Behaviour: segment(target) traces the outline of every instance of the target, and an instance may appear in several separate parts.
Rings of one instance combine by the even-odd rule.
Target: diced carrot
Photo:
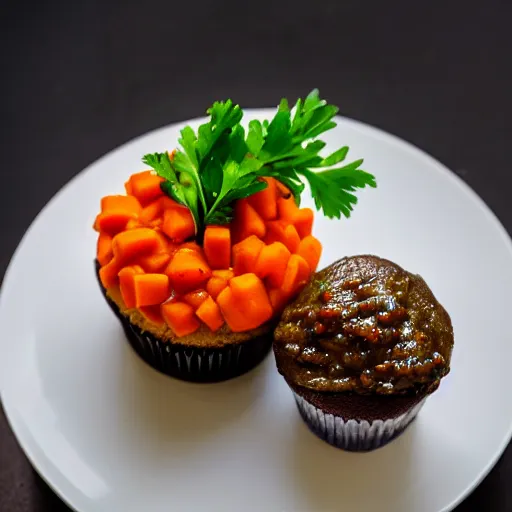
[[[297,213],[294,219],[293,223],[301,239],[311,234],[313,225],[314,215],[313,211],[309,208],[301,208]]]
[[[183,243],[179,245],[179,249],[186,249],[191,250],[196,252],[204,258],[205,257],[203,251],[203,250],[197,243],[192,241],[193,242],[189,242]]]
[[[157,217],[157,218],[149,222],[147,225],[153,228],[159,227],[157,228],[159,228],[162,226],[163,222],[163,218],[159,217]]]
[[[153,223],[156,221],[161,222],[161,218],[163,214],[166,209],[186,209],[186,207],[177,203],[169,197],[164,195],[153,201],[143,208],[140,215],[140,220],[146,224]]]
[[[101,266],[105,265],[111,260],[113,256],[112,245],[112,237],[106,233],[100,233],[98,237],[97,244],[97,260]]]
[[[309,235],[302,239],[297,250],[297,254],[303,257],[309,265],[311,272],[315,271],[318,265],[321,256],[322,250],[322,246],[318,239],[311,235]]]
[[[171,261],[165,270],[170,279],[172,289],[178,293],[183,294],[203,287],[211,276],[211,270],[202,256],[196,251],[189,249],[180,249],[175,254]]]
[[[134,276],[137,274],[143,274],[144,270],[138,265],[133,265],[122,268],[118,274],[119,280],[119,284],[122,298],[125,305],[128,309],[135,308],[136,306],[136,302],[134,282]]]
[[[231,259],[231,240],[229,227],[225,226],[218,226],[208,225],[205,230],[203,246],[207,261],[212,269],[225,269],[230,267]]]
[[[192,216],[190,210],[182,208],[174,208],[172,209],[166,209],[164,212],[163,222],[161,228],[164,233],[175,242],[182,242],[187,239],[193,237],[195,233],[195,224]]]
[[[275,242],[280,242],[284,243],[285,238],[285,231],[287,224],[287,222],[283,220],[274,220],[266,222],[266,226],[267,230],[266,235],[263,241],[268,245]]]
[[[233,278],[230,282],[229,288],[224,289],[217,297],[217,301],[228,324],[234,332],[249,330],[258,327],[270,319],[273,315],[273,311],[263,282],[254,273],[248,273]]]
[[[107,289],[118,284],[118,273],[124,265],[114,256],[110,262],[100,268],[99,273],[100,280],[104,288]]]
[[[300,238],[296,229],[295,226],[290,224],[291,225],[286,226],[284,234],[285,238],[284,243],[291,253],[295,253],[298,249],[300,242]]]
[[[256,275],[261,278],[268,278],[269,284],[273,287],[280,287],[283,281],[286,269],[290,256],[290,252],[285,245],[279,242],[275,242],[262,248],[257,261],[255,271]]]
[[[241,332],[247,330],[246,316],[245,312],[240,309],[240,305],[236,300],[233,295],[231,288],[228,286],[219,294],[216,300],[220,308],[225,320],[230,328],[234,332]]]
[[[120,195],[112,195],[108,196],[104,196],[101,200],[101,212],[114,211],[124,211],[133,212],[137,214],[137,215],[141,213],[142,208],[139,202],[136,198],[132,196]]]
[[[127,223],[125,229],[128,230],[139,228],[144,226],[138,221],[140,220],[137,219],[130,219]]]
[[[293,254],[297,250],[300,242],[300,238],[294,226],[283,220],[278,220],[274,221],[270,221],[266,223],[267,227],[267,234],[264,240],[265,244],[270,244],[274,242],[282,242]]]
[[[219,277],[224,279],[228,281],[235,276],[234,271],[231,269],[224,269],[220,270],[218,269],[212,271],[212,276]]]
[[[132,195],[133,191],[132,186],[130,180],[127,180],[124,185],[126,193],[129,195]]]
[[[311,273],[309,265],[303,257],[293,253],[288,262],[288,263],[281,288],[283,295],[291,296],[301,290],[307,282]]]
[[[228,280],[224,279],[224,278],[213,275],[208,281],[206,286],[206,290],[210,296],[216,299],[222,290],[228,286]]]
[[[183,205],[178,203],[168,196],[166,195],[165,195],[158,200],[160,204],[162,213],[164,210],[168,209],[188,209],[187,207]]]
[[[290,198],[286,199],[282,197],[277,199],[278,217],[283,220],[293,223],[297,214],[299,209],[292,195]]]
[[[155,232],[155,233],[158,240],[158,246],[155,252],[158,253],[164,252],[168,252],[169,248],[169,246],[173,246],[168,237],[158,228],[152,230]]]
[[[141,210],[140,204],[136,198],[131,196],[117,195],[104,196],[101,200],[101,212],[96,218],[94,228],[98,231],[105,232],[113,236],[124,229],[130,220],[136,219]]]
[[[265,287],[261,279],[253,273],[247,273],[231,279],[229,284],[235,298],[243,302],[249,301],[252,302],[256,302],[261,299],[262,295],[266,297],[266,292]]]
[[[288,295],[284,294],[281,288],[271,288],[267,290],[270,302],[275,313],[281,313],[284,309],[289,299]]]
[[[183,301],[192,306],[194,310],[197,310],[199,307],[209,296],[206,290],[202,289],[198,289],[193,291],[186,294],[182,297]]]
[[[211,297],[207,297],[202,303],[196,311],[196,316],[202,320],[210,329],[213,332],[217,331],[224,323],[224,318],[223,318],[219,307],[217,303]]]
[[[167,275],[153,273],[151,274],[138,274],[133,277],[134,288],[136,304],[137,307],[155,305],[164,302],[169,296],[169,279]]]
[[[159,252],[161,253],[150,254],[138,258],[138,262],[145,271],[149,273],[161,273],[165,268],[168,264],[171,258],[171,254],[164,252]]]
[[[159,217],[162,212],[162,205],[160,200],[155,200],[147,205],[147,206],[143,208],[139,216],[140,221],[147,224]]]
[[[114,237],[112,244],[114,255],[118,260],[124,263],[146,255],[156,251],[159,246],[159,240],[155,231],[149,228],[138,228],[132,230],[121,232]]]
[[[141,306],[139,309],[140,313],[150,322],[160,327],[164,325],[165,321],[161,313],[161,309],[160,305],[153,305],[151,306]]]
[[[277,216],[277,202],[276,181],[270,177],[260,178],[267,183],[267,188],[253,195],[248,198],[249,202],[260,216],[263,220],[274,220]]]
[[[233,266],[235,275],[238,275],[249,272],[254,272],[259,254],[265,246],[264,242],[260,240],[257,236],[253,235],[233,246]]]
[[[167,302],[161,306],[161,312],[164,319],[168,325],[178,337],[185,336],[194,332],[199,328],[200,323],[196,317],[193,308],[186,303],[177,301],[178,302]]]
[[[234,221],[232,227],[232,237],[234,242],[239,242],[252,235],[262,238],[265,236],[266,230],[265,224],[263,220],[253,207],[250,204],[247,199],[241,199],[236,202],[234,210]]]
[[[154,174],[150,171],[145,171],[132,175],[130,179],[132,193],[140,202],[143,207],[147,205],[164,194],[160,186],[164,179]]]
[[[160,253],[164,252],[169,254],[172,256],[181,246],[177,244],[172,243],[170,240],[159,228],[154,229],[158,239],[158,248],[156,249],[156,253]]]
[[[103,212],[97,215],[94,226],[97,231],[104,232],[112,236],[113,236],[125,229],[127,224],[130,219],[136,219],[138,215],[134,212],[113,210]]]

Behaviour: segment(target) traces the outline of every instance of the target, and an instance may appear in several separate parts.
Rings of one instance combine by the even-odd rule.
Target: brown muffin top
[[[290,383],[318,391],[333,392],[353,392],[363,394],[403,394],[434,391],[438,387],[440,379],[448,373],[453,345],[453,331],[450,317],[421,277],[408,272],[392,262],[375,256],[364,255],[344,258],[315,274],[297,299],[286,308],[275,332],[274,350],[279,371]]]

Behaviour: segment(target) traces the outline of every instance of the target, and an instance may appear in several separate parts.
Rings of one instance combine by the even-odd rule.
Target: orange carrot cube
[[[220,308],[216,302],[211,298],[213,297],[208,297],[199,307],[196,311],[196,316],[204,322],[210,329],[213,332],[217,331],[224,323],[224,319],[221,313]]]
[[[168,299],[170,294],[169,287],[169,279],[167,275],[163,274],[137,274],[133,276],[133,280],[136,305],[136,307],[160,304]]]
[[[163,222],[161,228],[164,233],[175,242],[182,242],[187,239],[193,237],[195,234],[195,224],[190,210],[183,208],[175,208],[171,209],[166,209],[164,212]]]
[[[185,336],[193,333],[199,328],[200,324],[196,316],[192,307],[184,302],[177,301],[175,302],[167,302],[161,306],[161,312],[164,319],[173,332],[179,337]]]
[[[210,225],[206,227],[203,246],[207,261],[212,269],[226,269],[230,267],[231,259],[231,238],[229,226],[216,226]]]
[[[211,270],[201,255],[196,251],[189,249],[180,249],[175,254],[171,261],[164,272],[169,276],[172,289],[178,293],[183,294],[203,287],[211,276]]]
[[[143,274],[144,272],[142,268],[138,265],[134,265],[130,266],[127,266],[121,269],[118,274],[120,290],[123,301],[125,305],[128,309],[135,308],[136,306],[136,302],[134,282],[134,276],[137,274]]]

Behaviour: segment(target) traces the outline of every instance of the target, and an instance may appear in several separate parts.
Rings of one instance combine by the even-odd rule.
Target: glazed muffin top
[[[344,258],[315,274],[296,300],[286,308],[275,332],[274,350],[279,371],[292,384],[323,392],[349,392],[386,395],[431,392],[437,388],[441,378],[449,372],[454,338],[450,317],[422,278],[409,272],[392,262],[375,256],[364,255]]]

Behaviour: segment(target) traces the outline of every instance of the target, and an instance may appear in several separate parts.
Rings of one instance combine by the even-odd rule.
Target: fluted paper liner
[[[415,418],[427,398],[424,398],[398,417],[383,419],[377,419],[370,422],[365,420],[360,421],[346,418],[325,412],[320,409],[292,390],[301,416],[312,432],[328,443],[341,449],[351,451],[369,451],[385,445],[402,433]]]

